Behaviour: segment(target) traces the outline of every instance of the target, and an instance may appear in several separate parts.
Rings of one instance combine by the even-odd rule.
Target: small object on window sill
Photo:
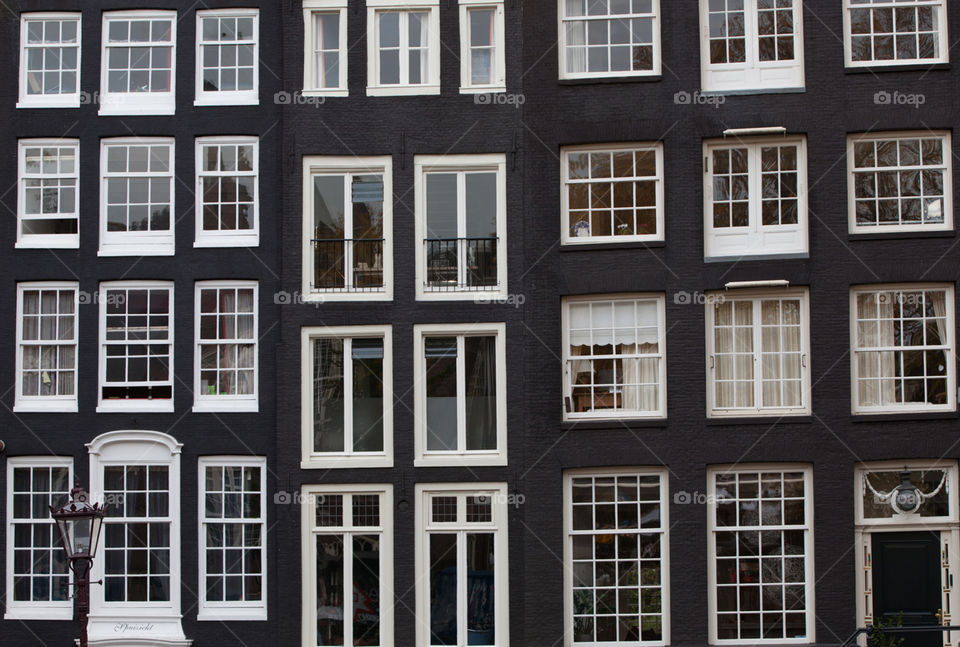
[[[574,224],[573,228],[573,232],[575,237],[588,237],[591,235],[590,230],[590,225],[586,220],[581,220]]]

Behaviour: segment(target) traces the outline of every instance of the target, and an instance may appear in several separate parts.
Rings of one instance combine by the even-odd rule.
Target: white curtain
[[[857,295],[857,310],[858,348],[893,348],[895,341],[895,321],[898,293],[890,292],[873,292]],[[879,406],[896,402],[896,353],[891,350],[858,352],[857,362],[858,370],[858,397],[861,406]]]
[[[730,301],[716,305],[714,313],[714,360],[715,404],[716,408],[754,407],[753,324],[753,304],[749,301]]]
[[[586,22],[580,19],[579,21],[564,21],[565,39],[565,51],[563,55],[566,62],[566,72],[571,73],[587,72]],[[585,15],[583,0],[565,0],[565,5],[564,17],[572,17]]]

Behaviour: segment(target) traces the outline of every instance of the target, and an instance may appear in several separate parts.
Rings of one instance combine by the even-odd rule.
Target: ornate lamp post
[[[80,647],[87,647],[87,616],[89,609],[88,592],[89,574],[98,544],[104,511],[98,504],[90,505],[87,500],[87,494],[77,482],[71,493],[71,501],[58,510],[50,506],[51,515],[57,524],[63,548],[70,567],[76,578],[78,609],[81,626]]]

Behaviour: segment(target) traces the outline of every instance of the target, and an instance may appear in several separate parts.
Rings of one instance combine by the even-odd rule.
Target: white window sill
[[[219,92],[203,93],[197,96],[193,105],[198,107],[217,106],[242,106],[259,105],[259,92],[245,92]]]
[[[314,304],[318,305],[329,302],[374,301],[393,301],[392,290],[384,290],[386,289],[374,292],[322,292],[312,291],[302,293],[302,302],[308,304]],[[297,302],[292,299],[285,301],[278,296],[279,301],[274,302],[290,304]]]
[[[113,244],[109,243],[101,246],[98,252],[98,256],[104,257],[125,256],[173,256],[175,253],[175,248],[173,244],[140,245],[132,244]]]
[[[419,301],[470,301],[480,303],[484,303],[501,300],[506,300],[509,296],[506,289],[496,289],[487,291],[481,290],[458,291],[450,290],[439,291],[419,290],[416,299]]]
[[[38,607],[33,609],[19,608],[8,608],[3,617],[4,620],[54,620],[73,621],[73,608]]]
[[[349,97],[349,90],[340,88],[334,89],[304,89],[300,91],[301,96],[308,97]]]
[[[80,96],[78,95],[69,95],[65,98],[59,96],[55,97],[50,97],[30,99],[22,99],[16,104],[16,108],[20,109],[47,108],[79,108],[81,104]]]
[[[78,412],[78,404],[76,400],[53,400],[49,402],[44,402],[40,400],[31,400],[16,403],[12,409],[14,413],[74,413]]]
[[[569,237],[561,239],[561,244],[565,246],[590,245],[595,245],[599,244],[608,245],[613,245],[625,243],[660,243],[664,242],[663,236],[653,235],[648,236],[611,236]]]
[[[416,457],[414,463],[414,467],[471,467],[494,466],[508,466],[508,461],[505,453],[487,453],[483,454],[429,454]]]
[[[343,469],[366,468],[391,468],[395,465],[392,458],[385,455],[368,456],[348,455],[326,455],[322,456],[311,456],[301,461],[300,467],[305,470],[312,469]]]
[[[759,410],[755,409],[735,410],[719,410],[715,409],[710,411],[708,417],[711,419],[736,418],[753,418],[776,417],[807,416],[811,415],[810,408],[796,409],[771,409]]]
[[[194,248],[211,248],[234,247],[255,247],[259,246],[259,234],[253,234],[251,235],[233,235],[211,236],[198,237],[194,243]]]
[[[955,405],[931,405],[922,407],[917,406],[864,408],[854,409],[852,413],[855,416],[877,416],[907,414],[952,413],[957,410]]]
[[[506,93],[506,85],[496,85],[494,86],[460,86],[460,94],[477,94],[500,93]]]
[[[858,62],[846,61],[845,68],[879,68],[888,67],[893,68],[924,67],[949,63],[949,59],[945,57],[934,59],[909,59],[887,60],[857,61]]]
[[[175,98],[171,95],[151,96],[147,97],[142,96],[148,93],[134,93],[110,95],[101,92],[98,116],[148,116],[175,115]]]
[[[616,414],[606,413],[589,413],[565,414],[564,421],[571,422],[604,421],[616,421],[620,420],[629,421],[647,420],[658,421],[667,421],[666,413],[662,411],[649,412],[627,411],[620,411]]]
[[[22,239],[15,244],[15,248],[20,249],[75,249],[79,248],[79,237],[76,235],[68,235],[64,236],[55,234],[52,234],[41,237],[35,237],[33,236]],[[44,239],[49,237],[49,240]]]
[[[595,72],[573,73],[561,73],[559,78],[563,81],[568,80],[572,81],[581,80],[607,79],[630,78],[658,77],[662,75],[662,69],[655,69],[648,71],[635,71],[629,70],[599,73]]]
[[[237,607],[229,608],[226,607],[222,608],[202,608],[198,611],[197,618],[198,621],[232,622],[236,621],[264,621],[268,620],[268,615],[266,609],[262,607]]]
[[[109,400],[100,402],[96,409],[97,413],[129,412],[134,413],[167,412],[174,412],[174,404],[172,400]]]
[[[920,224],[912,225],[889,225],[861,226],[850,226],[849,231],[850,235],[879,234],[890,234],[934,232],[953,231],[954,227],[952,222],[948,223],[940,223],[933,225],[924,225]]]
[[[432,95],[439,95],[441,91],[439,83],[435,84],[428,84],[413,86],[368,86],[367,91],[367,96],[409,96]]]
[[[253,413],[259,412],[258,402],[256,399],[250,400],[227,400],[217,401],[212,400],[198,401],[193,405],[192,410],[195,413],[236,413],[240,412]]]

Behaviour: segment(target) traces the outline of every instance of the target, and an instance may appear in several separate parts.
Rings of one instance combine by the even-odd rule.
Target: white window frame
[[[415,225],[416,299],[426,301],[464,301],[487,302],[508,297],[507,260],[508,256],[507,217],[506,155],[501,153],[472,155],[415,155]],[[497,285],[493,287],[464,288],[460,286],[454,289],[433,289],[426,286],[427,272],[427,256],[425,248],[427,236],[427,209],[426,176],[431,173],[458,173],[458,239],[466,230],[466,201],[465,174],[494,171],[497,175],[497,213],[496,217],[497,237]],[[462,255],[458,255],[458,275],[464,275]]]
[[[593,72],[588,71],[580,72],[568,72],[566,63],[567,37],[566,23],[586,21],[591,16],[583,17],[579,16],[569,19],[565,17],[565,0],[558,0],[558,40],[559,76],[560,80],[571,79],[645,77],[654,77],[662,75],[662,64],[661,45],[662,41],[660,0],[652,0],[652,34],[653,66],[652,70]],[[595,16],[601,20],[624,20],[610,15]],[[626,15],[632,16],[637,15],[632,12]]]
[[[440,69],[441,49],[439,10],[439,0],[367,0],[367,35],[368,77],[367,96],[395,96],[440,95]],[[418,12],[428,12],[427,29],[427,75],[423,83],[414,85],[403,83],[406,35],[405,20],[400,20],[401,84],[380,84],[379,64],[380,42],[378,14],[385,11],[396,11],[401,13]]]
[[[564,420],[609,420],[663,418],[667,418],[667,379],[665,297],[664,293],[635,293],[633,294],[605,294],[566,298],[562,300],[562,309],[561,320],[562,324],[564,405]],[[603,410],[577,413],[572,408],[568,411],[566,405],[567,398],[572,398],[573,384],[568,362],[573,359],[570,354],[570,318],[569,309],[572,304],[607,302],[655,303],[657,308],[658,341],[659,377],[659,396],[657,409],[653,411],[639,411],[620,409]]]
[[[931,231],[953,231],[954,227],[953,217],[952,140],[950,131],[897,131],[893,132],[876,132],[847,136],[847,185],[849,224],[849,234],[872,234]],[[863,170],[867,173],[882,172],[901,172],[905,170],[918,170],[943,168],[943,222],[930,224],[919,223],[913,224],[893,224],[859,225],[857,221],[856,172],[856,163],[855,146],[859,143],[871,143],[907,140],[921,140],[936,139],[941,142],[942,163],[938,165],[900,166],[878,166],[875,159],[874,166]]]
[[[349,95],[348,84],[348,55],[347,38],[348,4],[347,0],[303,0],[304,32],[304,65],[303,96],[312,96],[345,97]],[[315,81],[318,70],[316,64],[316,52],[317,40],[316,19],[319,14],[338,14],[339,30],[339,57],[339,84],[334,88],[326,88],[318,87]]]
[[[15,468],[55,468],[66,467],[68,471],[68,487],[73,487],[74,471],[73,457],[35,456],[7,458],[6,497],[6,569],[5,588],[6,592],[4,620],[73,620],[73,572],[68,568],[67,575],[70,588],[67,592],[67,599],[63,601],[34,602],[16,601],[14,597],[14,540],[13,497],[14,493],[13,476]],[[54,525],[53,518],[48,515],[43,519],[34,518],[28,523],[35,524]],[[51,547],[51,551],[62,550],[57,542]]]
[[[745,464],[708,466],[707,471],[708,574],[709,644],[715,645],[798,644],[810,644],[816,642],[815,576],[814,491],[813,468],[808,464],[770,464]],[[718,530],[715,513],[717,504],[716,479],[717,474],[738,474],[756,472],[773,472],[778,474],[801,472],[804,476],[804,544],[806,637],[775,639],[718,639],[718,621],[716,547],[716,534]],[[745,527],[738,524],[734,526],[721,527],[725,530],[741,530]],[[780,524],[773,527],[782,529],[785,524]],[[757,530],[765,527],[758,525]]]
[[[260,349],[259,314],[259,283],[255,281],[212,280],[195,282],[194,292],[194,401],[192,412],[257,412],[259,408],[259,353]],[[240,338],[208,340],[201,339],[201,292],[205,289],[219,290],[224,289],[253,290],[253,341],[243,342]],[[240,345],[251,342],[254,347],[253,356],[254,390],[252,394],[232,394],[212,395],[204,394],[201,385],[201,362],[203,346]],[[218,366],[218,372],[223,369]]]
[[[712,260],[738,260],[742,257],[806,257],[809,251],[808,230],[808,181],[806,136],[783,136],[779,137],[736,137],[704,141],[704,182],[703,186],[704,206],[704,258]],[[796,145],[797,157],[797,223],[785,225],[762,225],[762,171],[761,156],[763,147],[776,147]],[[747,156],[749,191],[749,225],[743,233],[741,227],[715,228],[713,215],[714,175],[713,151],[729,149],[747,148]]]
[[[78,108],[81,104],[82,34],[82,16],[80,12],[32,12],[21,14],[21,23],[19,51],[19,100],[16,108]],[[75,93],[50,95],[44,94],[28,94],[27,89],[27,56],[28,22],[55,20],[63,21],[77,20],[77,39],[76,43],[77,53],[76,88]]]
[[[633,243],[638,242],[661,241],[665,239],[664,208],[664,158],[662,142],[638,142],[562,147],[561,155],[561,244],[568,245]],[[578,184],[589,186],[597,184],[612,184],[619,181],[627,181],[634,183],[639,180],[656,181],[656,232],[652,234],[642,234],[598,236],[591,233],[585,236],[572,236],[570,232],[570,214],[569,187]],[[571,180],[569,172],[569,159],[571,154],[596,153],[653,152],[655,156],[656,176],[637,176],[590,179]],[[614,201],[611,195],[611,208]],[[637,208],[634,203],[633,210]]]
[[[194,247],[255,247],[259,245],[260,224],[259,147],[259,137],[253,136],[234,137],[230,136],[196,137],[195,144],[196,157],[195,162],[196,180],[197,184],[195,212],[195,237]],[[252,213],[252,229],[240,229],[211,231],[204,229],[204,199],[203,180],[207,177],[215,178],[234,177],[253,177],[254,189]],[[253,146],[252,171],[209,171],[204,169],[204,148],[208,146],[220,147],[225,145]]]
[[[100,233],[99,256],[173,256],[175,251],[176,195],[175,140],[171,137],[150,137],[148,138],[107,138],[101,140],[100,153]],[[107,180],[112,177],[123,177],[160,178],[169,176],[170,185],[170,230],[155,232],[108,232],[108,200]],[[108,148],[114,146],[154,146],[165,145],[169,150],[169,174],[149,171],[133,173],[128,170],[122,173],[108,174]]]
[[[771,290],[740,290],[723,293],[709,293],[705,299],[706,321],[706,358],[707,412],[709,418],[740,417],[759,417],[774,416],[781,417],[810,415],[812,394],[811,375],[810,327],[811,327],[809,290],[803,287]],[[796,299],[800,301],[801,385],[802,407],[762,407],[763,368],[762,363],[762,334],[760,302],[766,299]],[[718,408],[716,404],[715,363],[715,305],[728,301],[753,301],[753,320],[751,324],[754,360],[753,378],[754,408]]]
[[[393,468],[393,372],[392,325],[372,325],[367,326],[326,327],[322,326],[305,327],[301,329],[301,432],[302,448],[301,469],[371,468],[376,467]],[[352,433],[352,407],[348,395],[352,395],[352,381],[346,377],[347,345],[344,346],[344,405],[344,451],[331,453],[315,452],[313,434],[313,384],[314,356],[312,350],[315,339],[336,338],[344,341],[358,339],[383,339],[383,373],[381,378],[383,386],[383,452],[355,452],[351,447]]]
[[[102,18],[101,61],[101,83],[99,99],[100,103],[99,116],[127,115],[175,115],[176,104],[177,22],[178,15],[176,11],[150,10],[132,10],[130,11],[105,11]],[[137,19],[144,20],[170,20],[171,26],[171,75],[169,91],[152,93],[110,92],[108,75],[109,71],[109,53],[108,40],[110,23],[116,20],[124,21]]]
[[[506,325],[502,323],[472,323],[468,324],[426,324],[414,325],[414,373],[415,403],[414,407],[415,429],[415,466],[507,466],[507,417],[508,401],[506,361]],[[467,337],[495,336],[496,378],[496,425],[497,448],[493,450],[466,450],[465,403],[464,365],[465,361],[463,340]],[[427,451],[427,378],[425,352],[425,341],[426,337],[456,337],[458,345],[457,366],[458,449],[454,451]]]
[[[419,484],[415,485],[416,513],[415,546],[416,598],[416,615],[420,620],[416,625],[415,647],[431,647],[430,630],[430,607],[429,574],[431,566],[429,538],[431,531],[441,534],[457,534],[458,569],[466,569],[466,546],[461,545],[467,531],[483,531],[494,534],[495,550],[495,647],[509,647],[510,635],[508,509],[509,496],[506,483],[472,483],[441,483]],[[431,496],[457,496],[458,519],[466,520],[466,497],[491,497],[492,517],[491,522],[474,522],[440,523],[431,521]],[[467,645],[466,581],[461,584],[458,571],[458,633],[463,635],[458,640],[458,645]]]
[[[302,647],[316,647],[317,619],[317,597],[316,590],[317,572],[315,538],[319,535],[365,535],[378,534],[380,538],[380,647],[394,647],[394,637],[394,542],[393,486],[389,484],[336,484],[332,485],[303,485],[299,495],[299,504],[301,512],[301,564],[303,568],[302,587]],[[380,525],[375,527],[357,526],[352,525],[352,495],[379,495]],[[316,505],[329,495],[344,496],[343,515],[345,520],[350,517],[351,523],[340,526],[316,526]],[[346,560],[346,550],[344,556],[344,581],[347,576],[347,568],[352,577],[352,560]],[[343,600],[352,600],[353,596],[348,594]],[[345,501],[350,497],[350,505]]]
[[[505,50],[505,28],[504,5],[503,0],[459,0],[461,84],[460,94],[468,94],[506,91]],[[488,9],[494,11],[494,28],[492,36],[493,40],[491,46],[493,61],[492,72],[493,82],[486,84],[476,84],[472,83],[471,54],[472,47],[469,15],[471,11],[477,9]]]
[[[255,105],[259,105],[259,71],[260,65],[259,8],[244,9],[223,9],[197,10],[196,15],[196,96],[194,106]],[[253,86],[252,90],[216,91],[210,91],[204,90],[203,81],[203,73],[205,68],[203,62],[203,46],[208,43],[202,39],[202,22],[204,18],[253,18]],[[228,44],[241,44],[240,41],[233,41]]]
[[[916,67],[949,63],[949,51],[952,44],[949,40],[948,27],[947,2],[943,0],[917,0],[909,5],[894,2],[894,0],[874,0],[883,3],[880,7],[905,8],[913,8],[919,6],[931,6],[936,8],[938,16],[938,35],[939,57],[927,59],[904,59],[853,61],[852,56],[852,30],[851,11],[857,9],[869,9],[874,6],[870,4],[851,5],[850,0],[843,0],[843,37],[845,66],[849,68],[863,68]]]
[[[754,93],[785,91],[802,91],[805,87],[803,0],[793,0],[793,18],[794,59],[786,61],[759,61],[758,9],[756,0],[744,0],[744,20],[745,62],[713,64],[711,60],[709,12],[709,0],[700,0],[700,14],[701,86],[704,91],[713,92]]]
[[[354,157],[350,156],[303,156],[303,196],[302,299],[309,302],[376,301],[391,301],[393,297],[393,191],[392,176],[393,164],[391,156]],[[382,256],[383,288],[372,290],[336,290],[314,289],[313,284],[315,268],[313,247],[311,242],[314,237],[314,196],[313,175],[381,175],[383,179],[383,249]]]
[[[170,281],[111,281],[100,283],[97,296],[99,301],[99,330],[98,371],[97,412],[173,412],[176,384],[174,368],[175,352],[174,283]],[[169,292],[168,303],[168,335],[166,343],[170,346],[169,359],[169,368],[171,388],[171,395],[170,399],[121,400],[103,399],[103,392],[106,382],[106,308],[110,298],[107,293],[113,289],[135,290],[144,289],[165,289]]]
[[[851,377],[851,408],[853,414],[887,414],[956,411],[957,407],[956,362],[956,335],[954,285],[950,283],[892,283],[855,286],[850,289],[850,329],[851,351],[850,363]],[[942,405],[923,403],[909,403],[869,406],[860,403],[858,382],[859,378],[858,356],[860,351],[858,325],[857,296],[864,294],[873,294],[877,296],[883,293],[916,292],[923,292],[932,290],[945,292],[945,302],[947,338],[945,351],[946,357],[946,391],[948,402]],[[903,345],[894,347],[899,351],[920,351],[931,350],[930,346],[912,346]]]
[[[73,282],[21,282],[17,284],[17,304],[16,337],[17,342],[16,363],[16,376],[14,412],[78,412],[79,371],[78,367],[79,288],[79,282]],[[40,341],[31,339],[29,346],[54,345],[60,347],[72,345],[74,349],[74,394],[70,396],[27,396],[23,394],[23,350],[27,343],[23,338],[23,302],[24,292],[30,290],[56,290],[60,291],[71,290],[74,294],[73,330],[74,332],[72,344],[51,340]],[[55,316],[63,318],[58,312]]]
[[[615,645],[635,644],[657,646],[668,645],[670,641],[671,616],[670,611],[670,557],[669,478],[666,468],[627,467],[623,468],[589,468],[565,470],[563,474],[563,511],[564,543],[563,552],[564,574],[564,647]],[[588,477],[619,477],[655,477],[659,478],[660,498],[660,528],[634,528],[621,534],[658,534],[660,538],[660,552],[661,630],[662,640],[656,641],[620,642],[574,641],[573,536],[600,536],[604,531],[594,530],[573,530],[572,511],[573,506],[572,487],[574,479]],[[621,529],[614,529],[610,534],[619,535]],[[594,499],[590,506],[596,507],[598,501]],[[645,615],[638,609],[637,616]],[[590,562],[596,565],[596,556]],[[640,563],[639,555],[635,560]]]
[[[61,248],[79,248],[80,212],[80,139],[21,139],[18,143],[18,197],[17,220],[17,237],[16,248],[46,249]],[[42,214],[26,215],[26,179],[65,179],[71,177],[75,178],[74,193],[74,218],[77,222],[77,234],[26,234],[23,230],[25,220],[40,220],[45,219]],[[26,175],[26,149],[35,147],[44,148],[48,147],[65,148],[73,147],[75,168],[73,175],[60,173],[50,174],[45,173]],[[56,219],[61,220],[69,219],[69,215],[61,212]]]
[[[268,502],[266,484],[267,463],[265,457],[251,456],[213,456],[198,458],[198,585],[199,599],[197,621],[246,621],[267,620],[268,569],[269,550],[268,552],[267,511]],[[226,524],[249,525],[260,523],[261,541],[261,599],[253,601],[214,602],[206,599],[206,545],[205,522]],[[261,513],[259,519],[250,517],[230,518],[207,518],[205,513],[206,471],[207,467],[256,467],[260,469],[260,482],[259,489]]]
[[[89,641],[93,645],[124,639],[145,647],[189,647],[192,641],[186,639],[181,624],[181,565],[182,561],[181,538],[181,475],[180,470],[182,444],[170,435],[161,432],[141,430],[117,430],[99,435],[87,445],[90,456],[90,492],[92,501],[104,502],[104,467],[121,465],[168,466],[170,537],[170,602],[106,602],[104,586],[90,587]],[[103,580],[105,572],[105,559],[94,560],[90,580]],[[101,542],[102,555],[106,530],[105,522]]]

